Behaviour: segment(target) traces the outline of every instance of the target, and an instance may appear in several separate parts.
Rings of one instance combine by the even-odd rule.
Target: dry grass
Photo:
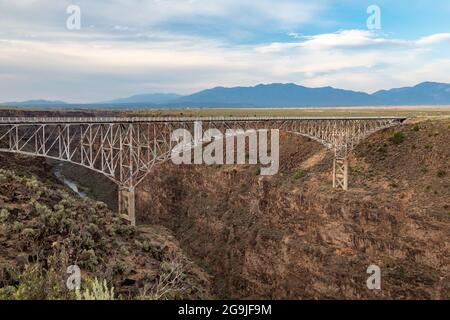
[[[247,108],[225,109],[198,109],[144,110],[127,111],[126,114],[132,116],[181,116],[188,117],[203,116],[207,117],[222,116],[303,116],[307,117],[340,116],[394,116],[417,117],[450,117],[450,106],[441,107],[386,107],[346,108],[269,108],[260,108],[256,109]]]
[[[237,108],[230,109],[222,108],[198,108],[176,109],[137,109],[133,110],[129,109],[77,109],[48,109],[16,108],[0,107],[0,116],[10,116],[14,114],[21,116],[45,115],[48,116],[56,115],[79,116],[99,116],[103,115],[112,116],[116,115],[119,116],[173,116],[195,117],[234,116],[300,116],[311,117],[318,116],[388,116],[423,117],[450,117],[450,106],[401,106],[397,107],[350,107],[328,108]]]

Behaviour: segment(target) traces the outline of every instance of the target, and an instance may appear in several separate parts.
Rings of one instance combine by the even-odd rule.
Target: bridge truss
[[[277,129],[304,136],[319,142],[334,154],[333,175],[333,187],[348,190],[348,155],[359,142],[374,132],[401,124],[406,118],[390,117],[315,118],[293,117],[273,117],[181,118],[117,118],[96,117],[98,118],[0,118],[0,151],[43,157],[73,163],[90,169],[106,176],[119,186],[119,212],[128,214],[131,223],[135,225],[135,212],[134,195],[136,186],[149,174],[154,166],[170,159],[175,142],[171,141],[171,135],[174,130],[182,128],[188,130],[194,135],[195,123],[201,122],[203,130],[214,128],[223,132],[227,129],[255,130],[266,129]]]

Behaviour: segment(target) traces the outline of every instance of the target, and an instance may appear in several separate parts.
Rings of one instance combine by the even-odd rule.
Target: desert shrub
[[[382,155],[382,156],[387,154],[387,148],[384,144],[384,146],[380,146],[376,151]]]
[[[236,168],[230,167],[225,167],[224,172],[227,173],[232,174],[236,174],[237,172]]]
[[[358,166],[350,166],[349,169],[352,174],[359,174],[363,172],[363,169]]]
[[[21,238],[26,241],[29,242],[33,241],[33,240],[37,234],[37,233],[34,229],[30,228],[25,228],[21,231],[20,236]]]
[[[163,261],[160,266],[160,271],[156,278],[156,283],[150,287],[146,286],[140,292],[136,299],[141,300],[158,300],[175,299],[183,294],[187,289],[185,286],[184,281],[186,279],[186,275],[184,272],[184,264],[179,261]]]
[[[142,245],[142,248],[144,252],[150,252],[152,249],[152,243],[150,241],[146,240],[145,240]]]
[[[123,262],[120,261],[115,264],[114,263],[113,270],[113,274],[116,275],[124,275],[128,274],[128,266]]]
[[[419,125],[416,124],[413,128],[413,131],[417,132],[421,130],[420,129]]]
[[[12,231],[15,233],[20,233],[23,229],[24,228],[24,224],[22,222],[18,221],[14,221],[14,222],[12,226]]]
[[[84,289],[78,290],[76,292],[76,300],[114,300],[114,287],[109,288],[107,284],[106,280],[101,281],[96,278],[93,280],[86,280],[86,284]]]
[[[54,205],[53,208],[54,211],[63,211],[65,210],[65,206],[61,204],[61,202],[59,203]]]
[[[442,170],[439,170],[437,173],[437,177],[441,178],[445,176],[446,176],[446,171]]]
[[[298,180],[306,176],[306,172],[303,170],[299,170],[295,172],[293,176],[294,180]]]
[[[9,210],[5,209],[7,208],[2,208],[0,211],[0,223],[3,223],[7,221],[10,215]]]
[[[11,290],[12,295],[9,299],[20,300],[42,300],[46,298],[46,292],[44,291],[45,283],[45,277],[38,263],[31,265],[27,265],[24,271],[20,277],[20,285],[13,291]]]
[[[39,188],[39,182],[35,176],[31,176],[33,177],[26,179],[26,181],[25,185],[29,188],[35,190]]]
[[[124,224],[115,224],[113,227],[114,232],[119,235],[131,236],[135,234],[137,231],[136,227],[130,225]]]
[[[65,270],[61,265],[56,266],[60,259],[52,256],[45,262],[49,267],[43,268],[44,263],[36,263],[25,266],[15,285],[10,285],[0,288],[0,299],[9,300],[45,300],[68,299],[73,298],[72,294],[66,289],[64,280]]]
[[[16,290],[18,290],[13,286],[6,286],[0,288],[0,301],[3,300],[14,300]]]
[[[12,286],[18,283],[19,275],[20,275],[17,269],[13,266],[9,264],[2,264],[4,265],[0,265],[0,288],[6,287],[8,286]],[[0,300],[2,300],[1,297]]]
[[[47,206],[43,205],[38,202],[35,202],[34,205],[34,210],[36,214],[36,215],[41,216],[51,215],[51,211]]]
[[[396,145],[398,145],[404,142],[405,136],[402,132],[395,132],[391,138],[392,143]]]
[[[159,245],[156,243],[146,240],[145,240],[142,245],[142,249],[145,253],[146,252],[150,253],[153,258],[160,260],[163,258],[163,248]]]
[[[100,201],[97,201],[96,204],[96,209],[102,210],[107,209],[107,205],[104,203]]]
[[[99,237],[103,234],[102,233],[100,229],[97,224],[90,223],[87,227],[87,231],[94,237]]]
[[[80,255],[79,258],[80,260],[79,265],[89,270],[94,271],[96,266],[99,264],[99,260],[94,250],[90,249],[88,250],[83,250]]]
[[[62,199],[59,203],[59,205],[63,207],[64,208],[68,208],[73,206],[73,202],[66,199]]]

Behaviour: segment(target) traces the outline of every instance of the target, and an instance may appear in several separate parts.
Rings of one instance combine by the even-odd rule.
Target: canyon
[[[280,134],[280,173],[271,177],[259,177],[259,167],[250,165],[176,165],[169,163],[158,166],[136,191],[138,225],[161,225],[173,232],[184,252],[212,277],[212,292],[219,298],[272,299],[384,299],[391,298],[402,299],[421,298],[448,299],[450,290],[450,248],[449,244],[450,226],[449,134],[449,120],[411,121],[399,128],[386,130],[374,134],[356,148],[350,160],[351,187],[348,192],[333,190],[330,184],[332,156],[317,143],[306,138]],[[77,179],[84,186],[95,185],[95,192],[112,208],[116,207],[115,190],[108,180],[77,168],[64,170],[70,179]],[[367,268],[373,264],[380,266],[382,274],[382,290],[368,290],[366,286]],[[405,138],[400,142],[393,138],[397,133]]]

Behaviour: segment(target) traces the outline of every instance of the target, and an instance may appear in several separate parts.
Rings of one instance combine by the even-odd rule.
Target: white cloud
[[[233,45],[214,40],[180,36],[167,38],[163,35],[155,34],[161,40],[150,42],[129,42],[111,37],[97,41],[85,36],[81,42],[78,38],[66,41],[16,40],[0,40],[0,85],[4,88],[2,100],[39,97],[49,98],[52,92],[51,98],[66,99],[79,102],[101,100],[111,98],[111,92],[118,96],[144,92],[171,91],[187,93],[213,86],[252,85],[263,82],[294,82],[310,86],[332,86],[365,91],[372,91],[393,86],[408,85],[425,80],[449,81],[450,63],[445,59],[430,59],[429,54],[433,47],[420,40],[388,39],[366,31],[350,30],[336,33],[305,37],[300,41],[288,43],[277,43],[263,46]],[[426,38],[433,39],[434,45],[436,37],[432,35]]]
[[[295,38],[302,40],[297,42],[281,42],[260,46],[257,50],[262,53],[269,52],[281,52],[285,50],[302,48],[316,50],[323,50],[345,48],[349,49],[354,48],[382,47],[391,46],[391,47],[398,46],[406,47],[415,43],[399,39],[391,39],[382,37],[371,31],[367,30],[344,30],[333,33],[329,33],[310,36],[302,36],[295,34]]]
[[[320,4],[305,0],[223,0],[219,1],[213,0],[119,0],[101,1],[79,0],[75,2],[81,8],[82,18],[82,24],[86,26],[94,25],[100,30],[111,30],[115,26],[128,28],[145,32],[164,29],[169,30],[180,28],[180,24],[185,25],[184,32],[195,32],[208,33],[208,27],[218,29],[225,36],[231,37],[241,34],[254,34],[266,28],[281,30],[285,28],[298,27],[306,23],[313,22],[324,8],[328,0]],[[66,8],[74,1],[68,0],[55,1],[51,0],[28,1],[2,0],[0,4],[0,28],[10,35],[23,35],[31,32],[46,31],[50,30],[57,33],[65,30]]]
[[[107,6],[98,1],[78,0],[82,10],[84,28],[78,32],[65,30],[65,9],[71,0],[0,1],[0,85],[2,89],[0,100],[17,100],[35,98],[61,99],[77,102],[85,102],[103,100],[133,94],[159,91],[185,93],[219,85],[230,86],[277,82],[293,82],[309,86],[331,86],[367,91],[412,84],[425,80],[450,82],[450,63],[442,47],[450,42],[450,33],[433,34],[417,39],[407,40],[395,38],[365,30],[348,30],[307,36],[290,31],[302,29],[295,27],[313,21],[324,8],[306,1],[282,0],[276,2],[269,0],[158,0],[149,1],[131,0],[114,0]],[[235,44],[232,39],[272,28],[291,37],[290,41],[250,45]],[[206,32],[183,32],[183,23],[207,29]],[[207,34],[214,25],[228,35],[214,37]]]
[[[450,43],[450,33],[439,33],[420,38],[416,43],[419,45],[429,45],[443,43]]]

